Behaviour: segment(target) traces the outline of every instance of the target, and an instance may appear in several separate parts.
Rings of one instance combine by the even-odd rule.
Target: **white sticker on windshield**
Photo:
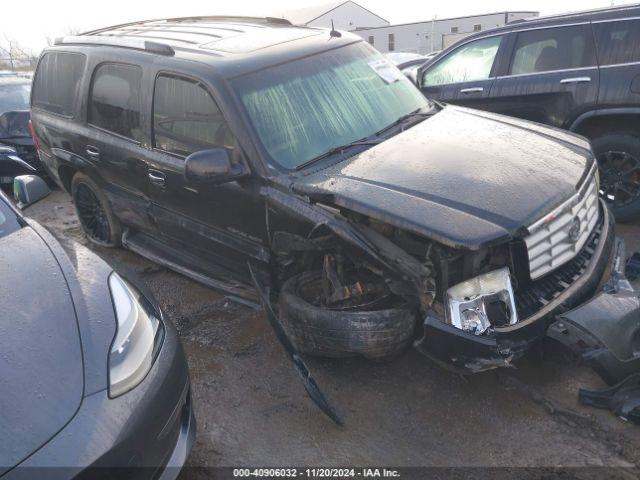
[[[367,63],[386,83],[393,83],[403,78],[403,74],[392,64],[388,60],[384,59],[381,59],[373,61]]]

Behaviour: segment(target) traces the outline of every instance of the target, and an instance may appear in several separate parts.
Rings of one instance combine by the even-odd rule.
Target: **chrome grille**
[[[596,166],[595,164],[581,187],[579,192],[551,213],[527,228],[530,234],[524,239],[527,246],[531,279],[535,280],[573,259],[583,247],[597,222],[599,214],[598,194],[596,182]]]

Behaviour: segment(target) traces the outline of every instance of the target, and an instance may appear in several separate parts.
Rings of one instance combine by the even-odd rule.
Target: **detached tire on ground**
[[[82,173],[76,173],[72,180],[71,191],[77,215],[81,225],[87,237],[93,243],[105,247],[118,247],[121,243],[122,232],[120,223],[114,214],[107,198],[98,185],[89,177]]]
[[[624,222],[640,218],[640,137],[631,133],[609,133],[593,139],[591,143],[600,168],[600,188],[617,221]]]
[[[291,278],[284,283],[279,298],[280,317],[287,333],[300,352],[317,356],[339,358],[343,357],[360,356],[370,359],[383,360],[393,358],[409,346],[414,336],[417,316],[415,309],[411,308],[399,299],[393,304],[380,309],[362,310],[332,310],[314,305],[301,297],[300,292],[314,283],[320,284],[322,274],[318,272],[305,272]]]

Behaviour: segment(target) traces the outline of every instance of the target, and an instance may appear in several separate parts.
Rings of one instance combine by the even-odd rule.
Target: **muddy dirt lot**
[[[625,466],[640,465],[640,427],[623,423],[608,412],[581,406],[576,400],[579,386],[599,387],[605,385],[589,368],[577,365],[575,360],[549,340],[516,365],[515,369],[488,372],[464,378],[443,370],[413,350],[388,365],[356,359],[346,360],[308,359],[308,363],[321,387],[336,406],[347,424],[341,428],[334,425],[312,404],[261,312],[228,301],[222,294],[154,264],[128,251],[91,248],[113,265],[125,265],[136,270],[144,278],[179,331],[188,356],[198,427],[196,444],[188,463],[195,466],[353,466]],[[67,194],[56,190],[51,196],[25,211],[58,235],[64,235],[86,244]],[[640,223],[617,229],[627,242],[628,251],[640,250]]]

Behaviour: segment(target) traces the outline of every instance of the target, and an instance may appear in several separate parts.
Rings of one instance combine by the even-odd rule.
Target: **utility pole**
[[[435,23],[437,16],[438,15],[434,15],[434,16],[432,19],[431,38],[431,48],[430,52],[433,52],[435,49],[435,43],[434,45],[435,37]]]

